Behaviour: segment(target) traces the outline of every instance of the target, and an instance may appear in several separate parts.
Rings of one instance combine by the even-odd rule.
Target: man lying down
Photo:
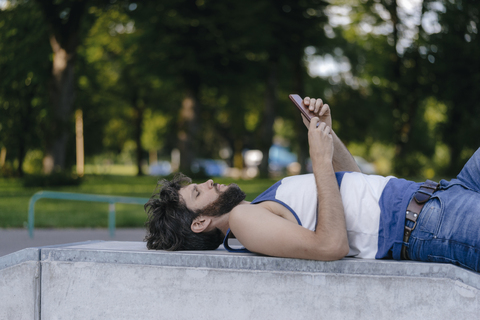
[[[160,182],[156,192],[144,207],[148,215],[146,240],[148,249],[177,250],[214,250],[223,242],[227,250],[234,251],[228,244],[228,238],[236,237],[244,247],[243,252],[254,252],[271,256],[329,261],[341,259],[346,256],[370,259],[404,259],[450,263],[480,272],[480,148],[476,151],[456,178],[450,181],[443,180],[438,184],[432,181],[418,183],[390,176],[366,175],[361,173],[350,153],[333,131],[330,108],[319,99],[306,98],[303,103],[316,115],[309,123],[303,115],[303,120],[308,129],[309,150],[314,173],[284,178],[276,183],[251,202],[244,201],[245,195],[237,185],[221,185],[209,180],[201,184],[192,184],[190,179],[180,174],[171,181]]]

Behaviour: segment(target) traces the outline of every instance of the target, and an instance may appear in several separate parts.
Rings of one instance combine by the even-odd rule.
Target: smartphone
[[[304,105],[303,100],[298,94],[290,94],[289,97],[296,106],[309,122],[310,122],[313,117],[315,117],[315,114],[312,112]]]

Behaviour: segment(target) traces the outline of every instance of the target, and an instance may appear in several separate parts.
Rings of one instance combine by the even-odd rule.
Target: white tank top
[[[341,172],[336,174],[344,207],[348,240],[350,249],[348,255],[360,258],[374,259],[378,249],[378,239],[380,220],[380,211],[379,201],[385,186],[392,177],[386,177],[356,173]],[[315,231],[317,220],[317,193],[315,179],[313,174],[308,174],[284,178],[265,191],[251,203],[255,204],[265,201],[274,201],[283,205],[292,212],[300,225],[310,230]],[[226,249],[230,250],[227,242]]]

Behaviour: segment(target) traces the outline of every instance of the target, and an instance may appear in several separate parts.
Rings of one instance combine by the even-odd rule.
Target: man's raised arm
[[[332,129],[333,142],[335,150],[333,156],[333,167],[336,172],[344,171],[357,172],[361,172],[361,171],[351,154],[343,143]]]
[[[346,147],[338,137],[332,129],[333,142],[334,147],[333,162],[332,161],[335,172],[343,171],[361,172],[357,164],[352,156]],[[305,106],[308,106],[310,111],[311,111],[318,116],[321,122],[325,122],[331,129],[332,127],[331,112],[330,108],[328,104],[323,104],[322,99],[317,99],[306,97],[305,96],[304,101]],[[308,130],[309,124],[308,120],[302,115],[303,121]]]
[[[333,157],[335,148],[333,141],[333,135],[331,129],[325,122],[320,122],[319,118],[313,118],[309,126],[308,138],[309,142],[310,152],[317,191],[317,223],[315,232],[321,239],[321,246],[325,251],[323,253],[324,259],[333,260],[342,258],[348,253],[349,249],[344,210],[342,201],[333,167]]]

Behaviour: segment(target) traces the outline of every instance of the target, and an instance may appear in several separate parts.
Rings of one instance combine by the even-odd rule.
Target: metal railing
[[[146,198],[128,197],[120,196],[100,195],[86,194],[62,192],[44,191],[39,191],[32,196],[29,203],[28,222],[28,229],[30,238],[33,238],[34,224],[34,212],[35,204],[38,200],[43,198],[65,200],[100,202],[109,203],[108,225],[110,236],[114,238],[115,232],[115,203],[134,204],[139,204],[143,205],[150,199]]]

